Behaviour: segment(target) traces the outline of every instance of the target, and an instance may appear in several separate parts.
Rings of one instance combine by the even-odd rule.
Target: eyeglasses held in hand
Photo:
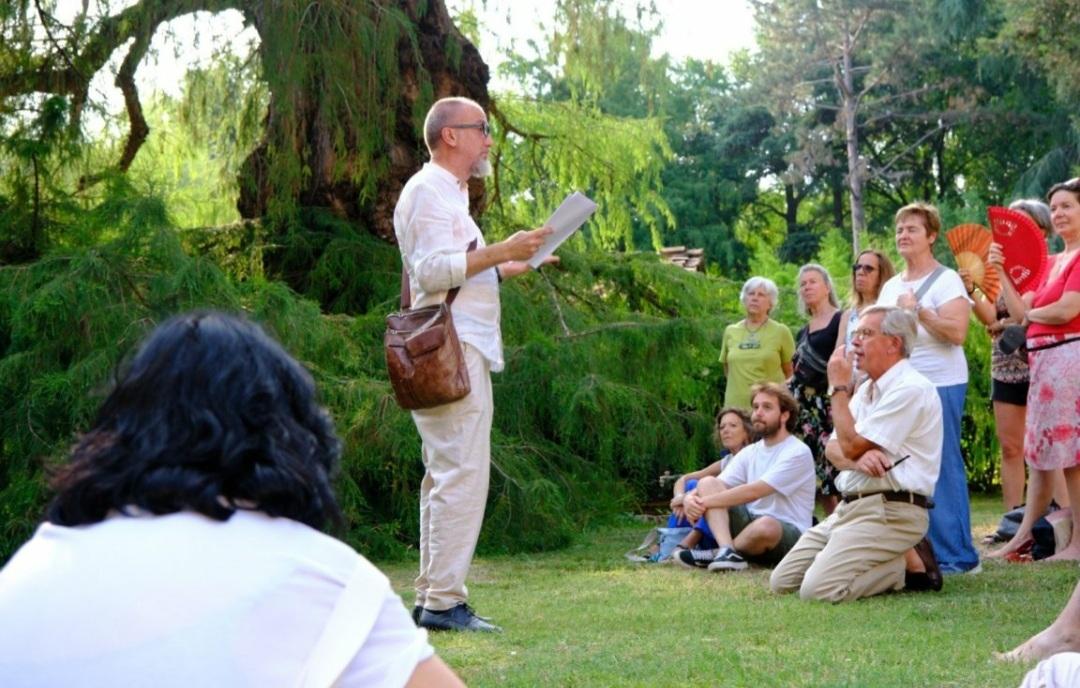
[[[489,123],[487,121],[480,123],[447,125],[448,128],[463,129],[479,129],[485,138],[491,135],[491,128]]]

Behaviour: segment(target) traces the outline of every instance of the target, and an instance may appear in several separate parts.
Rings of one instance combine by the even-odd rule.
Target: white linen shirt
[[[928,332],[917,319],[917,336],[910,358],[911,365],[934,385],[943,387],[968,383],[968,369],[963,347],[939,339]],[[947,268],[919,300],[921,306],[935,309],[959,297],[973,303],[967,294],[962,280],[956,271]],[[878,305],[895,306],[898,298],[908,291],[917,292],[930,274],[911,282],[904,282],[901,274],[897,274],[883,285],[877,301]]]
[[[943,435],[942,407],[939,396],[933,384],[903,358],[877,380],[868,380],[861,384],[851,402],[851,409],[857,434],[879,446],[893,462],[907,455],[911,457],[890,470],[881,478],[875,478],[859,471],[842,470],[834,481],[842,494],[896,490],[914,492],[931,498],[940,472]]]
[[[0,684],[5,686],[107,688],[126,685],[185,688],[197,686],[294,686],[347,583],[359,574],[362,594],[379,612],[368,636],[347,639],[354,657],[335,685],[398,688],[406,684],[418,664],[434,655],[424,630],[416,628],[386,577],[347,545],[298,522],[242,510],[223,523],[190,511],[158,516],[112,516],[96,524],[69,528],[45,522],[0,572]]]
[[[413,307],[418,308],[443,302],[450,288],[461,287],[451,307],[459,340],[475,347],[489,363],[493,372],[502,371],[504,364],[500,325],[500,306],[498,276],[495,268],[484,270],[466,279],[466,253],[469,243],[476,239],[478,249],[486,245],[479,228],[470,215],[468,191],[453,174],[436,163],[429,162],[407,182],[400,195],[394,214],[395,233],[409,280]]]

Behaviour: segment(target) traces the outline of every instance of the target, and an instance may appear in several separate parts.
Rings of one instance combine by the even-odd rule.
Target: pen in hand
[[[887,468],[885,472],[887,472],[891,470],[904,461],[911,457],[910,455],[906,455],[894,461],[889,468]]]

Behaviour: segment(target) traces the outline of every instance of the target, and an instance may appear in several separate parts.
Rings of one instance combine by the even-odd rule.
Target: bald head
[[[441,143],[441,133],[444,128],[461,121],[465,115],[470,114],[470,110],[479,112],[483,116],[483,108],[473,100],[462,97],[449,97],[438,100],[434,103],[427,114],[424,125],[424,137],[429,153],[433,153]]]

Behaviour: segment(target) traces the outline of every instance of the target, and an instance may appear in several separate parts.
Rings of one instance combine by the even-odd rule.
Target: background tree
[[[487,69],[475,49],[453,26],[443,0],[377,0],[361,3],[333,0],[312,3],[289,0],[140,0],[113,14],[108,3],[86,2],[71,20],[60,21],[58,0],[16,0],[0,16],[5,58],[0,81],[0,98],[7,114],[35,112],[39,121],[65,119],[68,141],[84,135],[84,114],[91,100],[90,84],[116,50],[124,51],[115,81],[123,94],[128,134],[112,170],[127,171],[149,133],[134,75],[146,58],[153,35],[172,20],[197,11],[238,10],[258,34],[259,75],[268,88],[240,94],[242,98],[268,96],[262,140],[249,155],[241,171],[239,208],[244,218],[269,218],[283,238],[295,233],[304,208],[320,208],[362,226],[382,237],[392,237],[392,210],[398,191],[422,158],[421,118],[436,97],[463,94],[487,104]],[[19,242],[24,256],[39,255],[41,234],[33,231]],[[83,183],[97,181],[106,170],[91,170]],[[310,267],[315,255],[299,262]]]

